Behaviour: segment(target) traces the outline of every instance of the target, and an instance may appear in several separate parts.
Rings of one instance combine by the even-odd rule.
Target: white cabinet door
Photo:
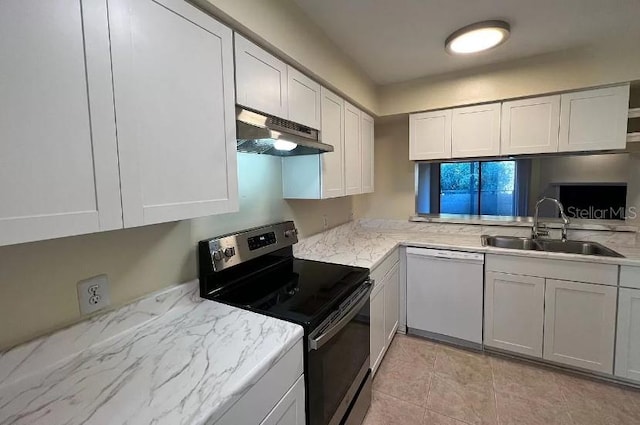
[[[612,374],[613,370],[614,336],[615,338],[617,287],[546,279],[544,339],[544,359],[595,371]]]
[[[410,160],[450,159],[452,156],[452,141],[451,137],[452,121],[452,110],[449,109],[440,111],[411,114],[409,118],[410,123]]]
[[[615,375],[623,378],[630,379],[640,382],[640,290],[621,288],[619,294],[617,340],[616,350]]]
[[[370,361],[372,373],[375,374],[379,366],[384,354],[386,341],[385,328],[385,310],[384,289],[383,282],[378,282],[370,297]]]
[[[358,194],[362,192],[362,161],[361,136],[361,110],[345,101],[344,115],[345,114],[344,124],[345,128],[344,144],[345,148],[345,191],[346,195]]]
[[[374,190],[374,121],[372,117],[363,112],[361,115],[361,136],[362,158],[362,193],[372,193]]]
[[[122,224],[110,64],[108,23],[106,17],[106,2],[102,0],[64,0],[43,2],[19,0],[3,0],[0,4],[0,118],[0,245],[10,244],[120,228]]]
[[[388,273],[384,280],[384,302],[385,306],[384,310],[385,332],[386,340],[385,344],[388,349],[397,331],[399,319],[399,267],[397,263]]]
[[[620,86],[563,94],[561,98],[561,104],[559,150],[563,152],[624,149],[626,145],[626,139],[629,103],[629,84]]]
[[[288,78],[288,110],[289,112],[288,119],[297,123],[316,129],[320,129],[321,115],[321,86],[319,84],[290,66],[288,66],[287,70]]]
[[[278,403],[274,408],[259,425],[305,425],[305,399],[304,376],[301,376],[292,387]]]
[[[501,105],[500,103],[489,104],[453,109],[452,116],[452,147],[451,149],[453,158],[462,158],[492,156],[496,156],[500,154],[500,127]]]
[[[485,276],[484,333],[484,345],[534,357],[542,358],[544,309],[545,280],[541,278],[500,273],[488,271]]]
[[[344,103],[343,99],[330,91],[322,87],[321,92],[321,108],[322,112],[321,131],[322,142],[334,146],[334,151],[320,155],[322,164],[321,172],[322,176],[322,198],[332,198],[346,195],[345,191],[344,132]]]
[[[282,118],[288,119],[288,97],[287,90],[288,86],[287,65],[269,53],[235,32],[235,63],[237,98],[237,103],[252,109]]]
[[[501,128],[501,154],[520,154],[549,153],[558,151],[559,124],[560,114],[560,95],[556,95],[505,102],[502,105]]]
[[[125,227],[143,225],[236,211],[238,207],[234,101],[232,31],[185,1],[179,0],[110,0],[109,5],[115,101],[122,189],[122,201]]]

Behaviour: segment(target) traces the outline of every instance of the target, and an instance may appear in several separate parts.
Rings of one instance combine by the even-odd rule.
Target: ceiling
[[[386,84],[457,71],[469,70],[475,67],[579,47],[591,45],[604,38],[627,37],[640,37],[640,0],[294,0],[325,32],[347,54],[378,84]],[[511,24],[512,32],[508,42],[494,50],[464,57],[448,55],[444,49],[444,42],[448,35],[459,28],[472,23],[490,19],[503,19]]]

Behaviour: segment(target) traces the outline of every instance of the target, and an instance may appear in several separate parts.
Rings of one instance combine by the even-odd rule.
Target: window
[[[434,164],[419,164],[418,175],[418,197],[417,208],[419,214],[432,213],[479,215],[493,215],[512,216],[517,215],[518,209],[516,174],[516,161],[510,160],[503,161],[480,161]]]

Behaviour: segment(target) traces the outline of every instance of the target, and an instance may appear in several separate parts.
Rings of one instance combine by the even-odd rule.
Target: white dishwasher
[[[484,254],[445,250],[407,247],[407,325],[409,333],[473,346],[483,342],[483,308]]]

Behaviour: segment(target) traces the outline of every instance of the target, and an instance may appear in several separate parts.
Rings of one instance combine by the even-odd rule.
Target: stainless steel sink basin
[[[485,236],[481,237],[483,246],[488,246],[500,248],[563,253],[615,257],[622,257],[624,256],[596,242],[570,241],[551,240],[541,239],[535,240],[531,238],[504,236]]]
[[[529,250],[540,250],[533,239],[529,238],[522,237],[500,236],[488,236],[484,235],[482,238],[482,242],[483,246],[488,246],[508,249]]]
[[[598,243],[592,242],[570,241],[539,240],[535,243],[543,250],[549,252],[555,252],[576,254],[601,256],[616,257],[623,257],[622,255]]]

